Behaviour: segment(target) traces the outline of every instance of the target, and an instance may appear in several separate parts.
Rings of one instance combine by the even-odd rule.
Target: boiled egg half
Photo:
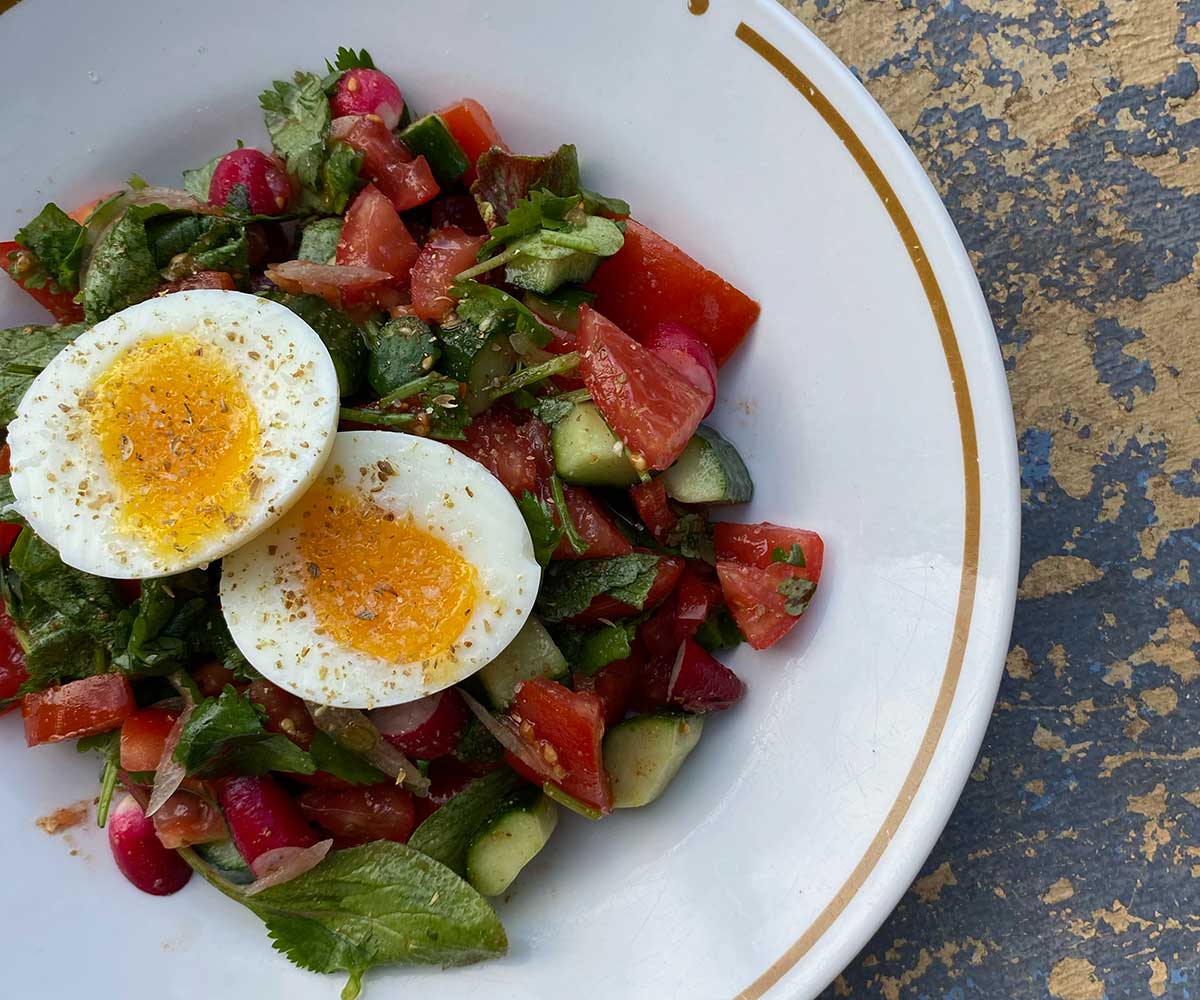
[[[528,618],[540,584],[540,570],[525,521],[508,491],[482,466],[441,442],[389,431],[339,432],[330,460],[318,481],[283,519],[222,562],[221,601],[233,639],[252,665],[271,681],[307,700],[336,707],[369,708],[411,701],[450,686],[477,671],[505,648]]]
[[[214,289],[175,293],[134,305],[100,322],[69,345],[33,380],[8,431],[16,508],[71,567],[109,578],[144,578],[174,574],[219,559],[269,526],[306,492],[321,471],[334,443],[339,405],[337,376],[329,353],[313,329],[284,306],[250,295]]]

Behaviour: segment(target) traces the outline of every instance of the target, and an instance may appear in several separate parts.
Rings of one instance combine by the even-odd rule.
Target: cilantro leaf
[[[17,232],[16,241],[33,253],[45,274],[60,291],[76,291],[79,286],[79,274],[87,239],[87,230],[55,205],[51,203],[46,205],[38,215]],[[25,280],[28,286],[37,278]]]
[[[267,732],[264,727],[262,711],[228,685],[217,698],[207,698],[198,704],[184,727],[174,753],[174,759],[186,768],[189,775],[205,778],[228,774],[262,774],[268,771],[280,771],[310,774],[317,770],[312,757],[284,735]]]
[[[33,370],[40,371],[66,346],[88,328],[84,323],[65,326],[24,326],[0,330],[0,427],[5,427],[15,418],[16,410],[34,377]]]
[[[212,177],[218,164],[225,154],[219,154],[198,168],[186,169],[182,172],[184,188],[198,200],[203,203],[208,203]]]
[[[312,73],[297,70],[293,82],[275,81],[272,88],[261,93],[259,100],[264,113],[265,124],[275,151],[285,162],[288,171],[304,188],[317,189],[320,182],[320,173],[325,157],[325,146],[331,122],[331,112],[321,79]]]
[[[422,822],[413,833],[408,842],[409,846],[430,857],[460,875],[465,874],[467,851],[474,836],[490,819],[525,796],[531,789],[509,768],[502,768],[475,780]]]
[[[297,258],[323,264],[333,263],[344,220],[340,217],[318,219],[305,226],[302,232]]]
[[[536,606],[543,620],[553,622],[561,621],[583,612],[596,597],[606,594],[639,610],[644,604],[657,574],[660,557],[649,553],[632,553],[627,555],[604,559],[555,562],[546,569]]]
[[[368,324],[363,331],[370,355],[367,370],[367,378],[373,390],[381,396],[386,396],[403,385],[428,373],[441,356],[441,348],[429,325],[416,317],[402,316],[381,324]]]
[[[800,577],[792,577],[781,582],[777,587],[777,591],[786,598],[785,609],[788,614],[797,617],[804,614],[810,603],[816,588],[816,583]]]
[[[513,208],[533,190],[542,190],[558,196],[577,196],[580,190],[580,174],[575,145],[565,144],[552,153],[541,156],[524,156],[514,154],[495,146],[481,154],[476,163],[477,180],[470,186],[482,218],[489,226],[506,224]]]
[[[802,568],[806,566],[806,560],[802,547],[797,543],[792,543],[789,551],[777,546],[773,550],[771,556],[771,563],[784,563]]]
[[[326,65],[328,72],[343,71],[358,68],[376,69],[376,65],[368,51],[364,48],[357,51],[340,46],[333,61],[326,60]]]
[[[320,194],[317,204],[321,211],[339,214],[344,211],[359,183],[359,173],[364,155],[346,143],[339,141],[332,141],[327,144],[325,158],[321,168]]]
[[[456,280],[451,284],[450,293],[457,300],[455,311],[459,319],[474,324],[482,334],[491,334],[496,331],[524,338],[533,347],[544,348],[552,339],[552,334],[528,307],[501,289],[472,280]]]
[[[146,225],[147,240],[158,269],[166,269],[169,278],[181,277],[199,270],[214,270],[243,273],[249,269],[248,248],[244,224],[218,216],[190,214],[172,214],[151,219]]]
[[[558,524],[551,506],[527,490],[517,502],[519,508],[525,520],[533,544],[535,557],[541,566],[547,566],[563,535],[563,529]]]
[[[489,239],[483,244],[479,252],[479,259],[483,260],[499,247],[543,229],[565,228],[568,224],[566,220],[568,213],[579,206],[580,198],[576,195],[556,196],[547,190],[534,190],[514,205],[508,213],[505,222],[492,229]]]

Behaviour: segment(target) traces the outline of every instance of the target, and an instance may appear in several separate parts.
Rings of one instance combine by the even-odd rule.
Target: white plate
[[[592,824],[571,815],[499,909],[513,943],[506,959],[459,971],[394,970],[368,976],[371,996],[742,998],[815,995],[866,940],[906,888],[952,809],[988,720],[1011,625],[1019,525],[1015,446],[1007,389],[989,318],[963,247],[926,177],[882,112],[828,51],[778,6],[756,0],[717,0],[699,17],[681,0],[434,2],[289,3],[26,0],[0,19],[0,61],[13,81],[0,108],[0,224],[7,234],[51,198],[67,206],[97,196],[134,171],[163,184],[241,138],[264,145],[256,94],[297,67],[318,69],[339,44],[367,46],[420,110],[469,94],[484,102],[512,147],[534,153],[571,140],[581,148],[588,186],[628,198],[638,216],[763,302],[763,319],[724,375],[716,422],[740,447],[758,483],[754,504],[730,516],[817,528],[827,541],[826,574],[805,623],[768,654],[739,650],[730,663],[750,684],[744,703],[711,723],[694,757],[658,804]],[[163,997],[334,997],[341,983],[298,971],[272,951],[257,920],[198,882],[167,900],[140,895],[113,868],[101,833],[77,831],[78,856],[34,826],[35,817],[94,792],[95,763],[63,747],[24,752],[16,719],[0,725],[8,778],[0,787],[0,835],[8,860],[0,935],[7,943],[4,978],[13,995]],[[14,323],[37,315],[5,281],[0,315]]]

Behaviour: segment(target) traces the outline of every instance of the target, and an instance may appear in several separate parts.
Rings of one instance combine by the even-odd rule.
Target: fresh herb
[[[453,756],[460,761],[475,764],[496,764],[504,760],[504,749],[487,728],[476,718],[472,716],[465,727],[453,752]]]
[[[56,550],[41,539],[31,529],[24,529],[10,552],[9,561],[12,572],[18,576],[23,601],[32,595],[44,602],[65,619],[84,631],[97,643],[104,646],[111,646],[116,632],[119,606],[113,581],[77,570],[63,563]]]
[[[302,968],[321,973],[348,972],[349,979],[341,994],[343,1000],[355,1000],[361,990],[363,975],[373,967],[386,964],[461,965],[501,955],[508,949],[505,931],[489,904],[455,873],[414,848],[387,840],[333,852],[314,869],[288,882],[249,897],[233,885],[217,878],[190,848],[180,852],[190,865],[222,892],[251,909],[266,925],[274,947]]]
[[[564,535],[572,549],[577,555],[581,555],[587,551],[588,544],[579,533],[572,517],[566,498],[562,479],[555,473],[551,478],[551,494],[554,502],[556,516],[562,528]]]
[[[314,733],[309,752],[316,770],[333,775],[351,784],[361,786],[378,784],[389,780],[385,774],[377,769],[357,754],[345,747],[323,731],[318,729]]]
[[[320,194],[315,200],[311,197],[305,200],[304,207],[317,209],[324,212],[343,213],[358,185],[363,154],[344,142],[335,140],[327,142],[325,159],[321,168]]]
[[[568,373],[577,368],[580,362],[580,355],[576,352],[568,352],[537,364],[522,367],[495,382],[488,390],[488,397],[493,401],[509,394],[539,383],[554,376]]]
[[[119,220],[110,227],[93,252],[83,283],[83,303],[88,323],[93,324],[127,307],[152,296],[162,282],[145,224],[152,219],[170,212],[164,205],[131,206]]]
[[[590,632],[568,625],[563,625],[556,629],[554,635],[555,641],[575,671],[591,676],[612,662],[630,657],[637,630],[645,617],[639,617],[611,624]]]
[[[526,490],[516,504],[525,520],[533,545],[536,560],[544,567],[548,565],[563,536],[563,530],[556,520],[555,515],[549,504]]]
[[[702,513],[690,512],[679,516],[675,524],[668,532],[664,541],[668,547],[676,550],[686,558],[702,560],[714,566],[716,561],[711,525]]]
[[[373,390],[381,396],[385,396],[403,385],[428,373],[441,356],[441,348],[429,325],[416,317],[402,316],[382,324],[370,323],[364,328],[364,335],[370,355],[367,371],[367,378]]]
[[[295,295],[273,291],[265,293],[265,297],[280,303],[298,315],[314,329],[328,350],[338,376],[339,390],[342,396],[352,395],[359,389],[364,375],[367,349],[359,329],[347,315],[314,295]]]
[[[301,238],[296,259],[311,261],[322,264],[333,263],[344,222],[341,217],[320,218],[305,226],[301,234]]]
[[[228,774],[250,775],[278,771],[312,774],[316,769],[312,757],[282,734],[268,733],[263,724],[264,712],[228,685],[217,698],[208,698],[198,704],[183,729],[173,758],[187,769],[188,775],[205,778]]]
[[[326,60],[327,71],[331,73],[359,68],[375,69],[376,65],[366,49],[355,50],[340,46],[333,61]]]
[[[248,248],[244,225],[230,219],[210,215],[172,214],[151,219],[146,225],[147,240],[157,268],[167,270],[167,277],[173,279],[202,270],[216,270],[244,274],[248,269]]]
[[[428,817],[417,827],[408,841],[409,846],[427,855],[460,875],[465,873],[467,851],[476,834],[495,816],[526,796],[531,790],[516,774],[506,767],[475,780]]]
[[[785,611],[790,615],[798,617],[804,614],[810,603],[816,588],[816,583],[800,577],[792,577],[781,582],[777,588],[778,593],[785,597]]]
[[[212,177],[217,166],[225,154],[221,154],[215,157],[200,167],[192,169],[185,169],[182,173],[185,190],[202,203],[208,203]]]
[[[52,203],[46,205],[38,215],[16,233],[16,242],[31,251],[40,266],[40,272],[22,277],[23,284],[29,287],[42,287],[48,278],[54,290],[73,292],[79,288],[79,273],[87,240],[87,230]]]
[[[552,426],[570,414],[576,404],[572,399],[567,398],[569,394],[562,394],[539,399],[532,407],[534,414],[545,423]]]
[[[113,795],[118,781],[120,752],[119,730],[108,732],[84,738],[77,742],[76,751],[81,752],[100,751],[105,761],[102,771],[100,792],[97,800],[96,817],[97,826],[101,828],[105,827]]]
[[[772,552],[771,557],[771,563],[784,563],[802,568],[806,566],[806,560],[802,547],[797,543],[792,543],[790,550],[786,550],[781,547],[775,547]]]
[[[576,146],[567,144],[550,154],[542,156],[519,156],[495,146],[480,155],[476,163],[477,180],[471,186],[482,218],[489,227],[505,224],[514,207],[532,191],[541,189],[558,196],[576,196],[580,190],[580,176]]]
[[[263,92],[259,98],[266,126],[276,153],[284,160],[288,172],[304,187],[316,190],[320,182],[320,173],[325,157],[325,147],[331,121],[330,107],[320,78],[311,73],[297,70],[293,82],[275,81],[272,89]]]
[[[601,214],[624,218],[630,215],[630,207],[628,203],[621,199],[605,196],[587,189],[581,189],[580,191],[585,211],[591,214]]]
[[[442,440],[462,440],[472,416],[463,402],[464,385],[435,372],[397,388],[370,408],[343,407],[340,412],[340,419],[369,425],[392,428]],[[389,411],[388,406],[403,406],[401,410]]]
[[[24,326],[0,330],[0,426],[5,427],[15,418],[16,411],[32,380],[62,349],[88,328],[83,323],[64,326]]]
[[[150,186],[147,181],[136,172],[132,172],[127,179],[126,183],[129,188],[134,191],[140,191],[145,189]]]
[[[457,300],[455,310],[459,319],[474,324],[482,334],[502,333],[523,338],[534,347],[543,348],[551,342],[552,334],[528,307],[501,289],[471,280],[455,280],[450,287],[450,293]]]
[[[571,332],[576,332],[579,320],[579,308],[594,301],[596,295],[579,287],[562,287],[551,293],[541,294],[526,290],[521,300],[543,321]]]
[[[612,558],[557,562],[550,565],[543,575],[543,585],[535,606],[545,621],[557,622],[579,614],[587,608],[595,598],[606,594],[638,610],[642,608],[657,575],[659,557],[649,553],[633,553]]]
[[[196,656],[210,652],[206,627],[216,607],[216,596],[204,571],[193,571],[176,577],[143,581],[138,601],[119,615],[119,635],[115,644],[114,667],[124,673],[134,676],[149,674],[164,675],[183,667]]]
[[[699,628],[694,637],[696,642],[710,652],[736,647],[743,642],[744,638],[731,613],[726,608],[720,607],[711,612]]]
[[[545,190],[534,190],[526,197],[517,202],[508,213],[506,221],[492,229],[489,238],[482,246],[479,253],[479,260],[484,261],[498,248],[545,229],[560,229],[569,227],[568,216],[574,209],[577,214],[582,210],[578,195],[571,194],[560,196]]]

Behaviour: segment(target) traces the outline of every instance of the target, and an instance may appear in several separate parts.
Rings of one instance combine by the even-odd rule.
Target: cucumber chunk
[[[619,723],[605,737],[603,747],[604,764],[610,779],[615,809],[645,806],[660,796],[699,740],[703,729],[703,717],[696,715],[651,715],[638,717]]]
[[[507,709],[512,702],[517,685],[522,681],[535,678],[560,679],[568,673],[567,661],[539,619],[530,615],[522,628],[510,643],[498,656],[483,667],[477,675],[494,707],[499,710]]]
[[[639,476],[629,459],[622,443],[608,426],[594,404],[589,402],[576,405],[569,414],[554,424],[551,436],[551,443],[557,472],[564,481],[575,484],[620,487],[629,486],[639,481]]]
[[[400,138],[414,155],[424,155],[437,180],[441,182],[451,182],[461,177],[470,167],[470,162],[439,114],[429,114],[411,123],[401,131]]]
[[[695,504],[726,504],[748,502],[753,494],[753,482],[741,457],[734,446],[711,427],[702,424],[679,458],[661,477],[668,496],[682,503]]]
[[[467,404],[472,416],[487,408],[492,403],[488,391],[495,382],[511,372],[516,363],[517,357],[508,337],[503,331],[487,333],[471,322],[461,321],[453,326],[442,326],[439,331],[442,352],[441,367],[450,377],[466,383],[468,388]]]
[[[527,803],[515,806],[500,814],[475,839],[467,851],[466,874],[468,882],[482,895],[495,896],[505,892],[523,868],[545,845],[557,825],[557,808],[550,798],[532,788],[533,796]]]
[[[506,265],[505,279],[510,284],[536,293],[547,294],[555,291],[562,285],[569,282],[585,282],[591,278],[600,260],[599,255],[581,251],[573,251],[552,259],[542,259],[521,253]]]

